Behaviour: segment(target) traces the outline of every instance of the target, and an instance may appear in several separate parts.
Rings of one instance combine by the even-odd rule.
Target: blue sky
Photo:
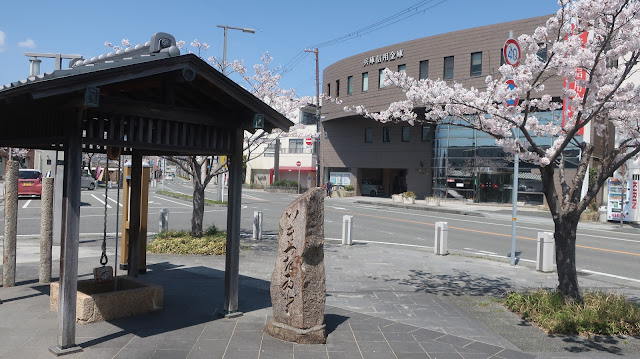
[[[189,44],[194,38],[212,45],[202,57],[216,56],[222,58],[223,46],[223,30],[215,25],[223,25],[252,28],[257,31],[254,35],[232,30],[228,32],[227,60],[243,59],[248,68],[259,61],[266,50],[274,57],[273,66],[292,64],[291,60],[300,59],[281,79],[282,88],[293,88],[299,96],[315,95],[315,61],[312,53],[300,58],[296,57],[305,49],[359,30],[413,6],[420,6],[400,17],[397,22],[380,29],[331,46],[320,47],[320,69],[349,56],[387,45],[451,31],[554,13],[558,8],[556,0],[456,0],[344,1],[328,0],[313,2],[287,0],[269,1],[262,0],[230,1],[123,1],[119,0],[84,2],[52,1],[27,1],[7,0],[0,7],[0,85],[28,77],[29,61],[22,53],[26,51],[80,54],[88,58],[110,51],[104,44],[106,40],[118,45],[124,37],[133,44],[144,43],[156,32],[166,32]],[[43,60],[42,71],[53,71],[53,60]]]

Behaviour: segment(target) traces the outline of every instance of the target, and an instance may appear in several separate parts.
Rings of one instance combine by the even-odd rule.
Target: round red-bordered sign
[[[521,56],[521,52],[519,44],[516,39],[510,38],[505,43],[503,49],[503,56],[506,64],[516,67],[519,65],[520,60]]]
[[[516,106],[519,102],[519,97],[518,99],[517,97],[512,100],[507,100],[506,103],[507,107],[511,107]],[[510,79],[506,81],[506,83],[510,90],[517,88],[517,86],[514,81],[513,79]]]
[[[301,161],[297,161],[296,164],[296,166],[300,167],[301,165]]]

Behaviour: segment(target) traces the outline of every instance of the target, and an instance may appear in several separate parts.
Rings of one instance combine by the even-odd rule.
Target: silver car
[[[81,188],[86,188],[90,190],[94,190],[96,187],[96,181],[93,177],[93,176],[87,173],[83,173],[82,177],[81,178]]]

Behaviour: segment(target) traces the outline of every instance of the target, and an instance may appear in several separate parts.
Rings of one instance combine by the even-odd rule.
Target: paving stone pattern
[[[275,239],[259,242],[243,241],[241,253],[239,307],[245,314],[237,319],[225,319],[218,316],[223,307],[224,257],[148,255],[148,272],[142,279],[165,287],[164,311],[106,322],[77,326],[77,343],[84,351],[64,358],[295,358],[424,358],[437,359],[460,358],[589,358],[638,357],[635,352],[626,351],[622,340],[611,339],[600,348],[560,341],[560,345],[543,352],[523,352],[510,341],[455,303],[466,298],[491,298],[512,289],[555,285],[555,276],[536,273],[527,268],[514,268],[504,263],[454,256],[440,257],[424,251],[369,245],[342,246],[325,244],[325,261],[327,276],[327,304],[326,308],[327,344],[302,345],[281,341],[263,334],[262,329],[272,316],[269,295],[269,281],[277,249]],[[37,263],[21,263],[17,268],[18,286],[0,289],[0,352],[0,358],[51,358],[48,348],[56,343],[57,314],[48,310],[48,285],[37,285]],[[89,278],[97,258],[81,258],[79,272],[82,278]],[[53,275],[57,277],[59,265],[55,262]]]

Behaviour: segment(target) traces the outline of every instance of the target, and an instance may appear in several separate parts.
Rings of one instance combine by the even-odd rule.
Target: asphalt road
[[[340,240],[341,236],[343,215],[354,215],[353,238],[355,242],[381,242],[393,246],[413,247],[429,251],[433,245],[435,221],[446,221],[448,225],[448,245],[450,250],[500,257],[509,256],[511,245],[511,216],[503,213],[491,212],[479,217],[359,204],[347,199],[332,198],[325,201],[325,237],[329,240]],[[623,231],[595,224],[581,224],[579,228],[576,253],[578,268],[584,273],[627,278],[640,283],[640,230],[627,227]],[[104,203],[108,203],[107,216],[108,249],[114,248],[117,210],[116,189],[109,189],[105,200],[105,188],[92,191],[82,190],[81,225],[81,239],[98,245],[103,235],[104,225]],[[243,189],[241,228],[244,236],[251,236],[253,211],[263,211],[264,232],[265,237],[276,237],[278,229],[278,222],[284,208],[295,199],[297,195]],[[155,194],[156,190],[164,189],[191,195],[191,183],[177,179],[151,189],[149,201],[148,231],[152,233],[157,231],[160,209],[167,208],[170,212],[169,220],[170,229],[189,230],[191,226],[191,203]],[[517,229],[516,256],[520,262],[535,262],[537,233],[543,231],[553,231],[553,224],[549,218],[520,216]],[[23,238],[39,234],[40,222],[40,200],[19,199],[18,235]],[[205,207],[205,227],[212,224],[222,229],[226,228],[226,207]],[[215,186],[211,185],[206,192],[206,198],[216,199]],[[4,228],[4,218],[0,215],[0,228]]]

